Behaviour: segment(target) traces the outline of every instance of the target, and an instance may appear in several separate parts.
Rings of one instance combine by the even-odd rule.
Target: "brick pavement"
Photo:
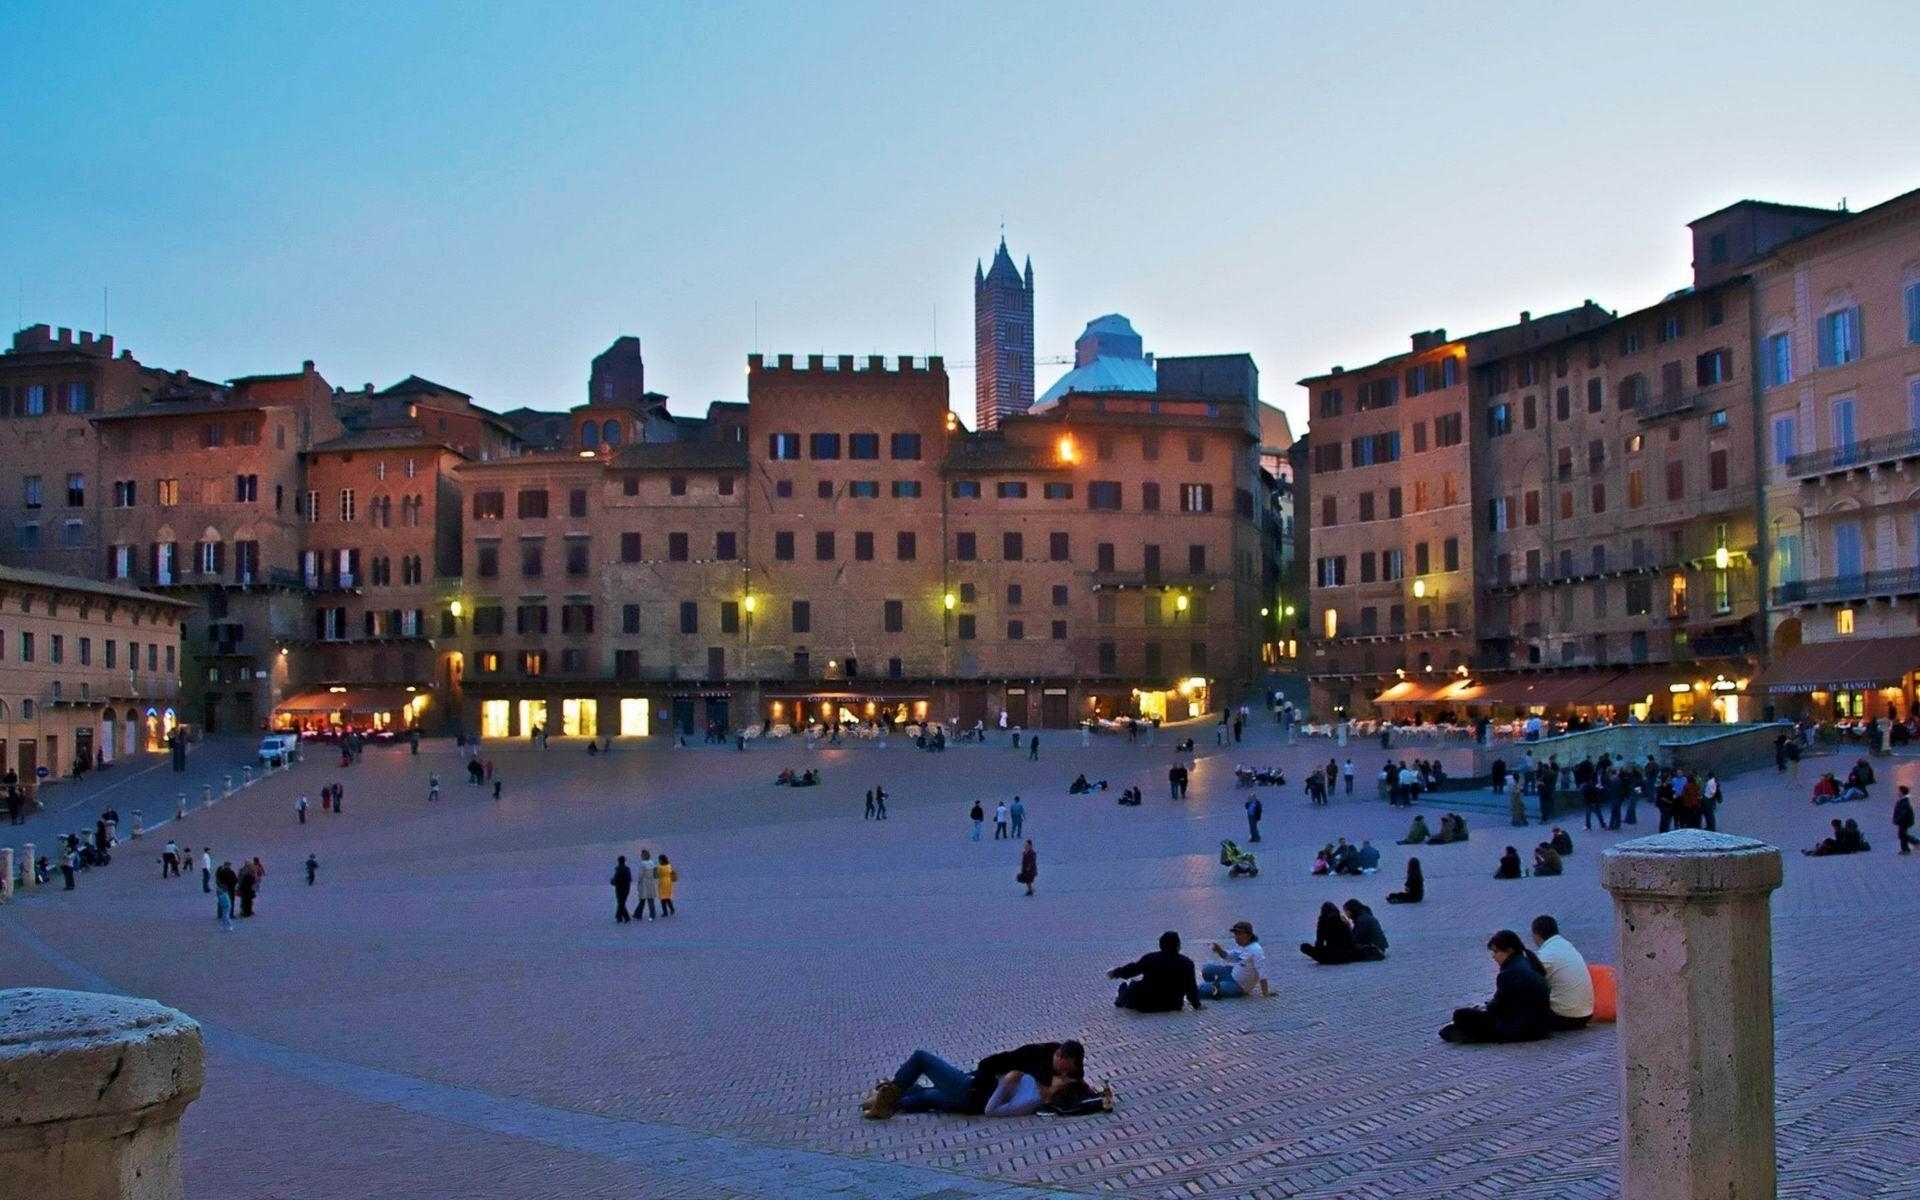
[[[162,883],[131,855],[82,879],[80,892],[27,897],[0,919],[0,984],[95,978],[178,1005],[215,1027],[209,1095],[188,1117],[188,1177],[195,1196],[960,1195],[1086,1192],[1140,1196],[1605,1196],[1613,1191],[1618,1066],[1610,1028],[1525,1047],[1450,1047],[1433,1038],[1448,1009],[1491,991],[1485,935],[1550,910],[1593,961],[1613,959],[1610,903],[1596,882],[1598,850],[1615,836],[1583,834],[1563,878],[1498,883],[1491,869],[1508,831],[1478,813],[1472,842],[1425,851],[1430,902],[1413,910],[1380,903],[1402,874],[1404,817],[1367,794],[1313,810],[1294,788],[1267,790],[1261,877],[1229,883],[1214,858],[1219,838],[1245,834],[1233,761],[1285,761],[1297,780],[1328,744],[1201,749],[1188,802],[1164,800],[1169,738],[1156,747],[1048,745],[1038,765],[997,745],[926,755],[906,747],[621,750],[599,759],[573,748],[493,750],[506,790],[498,806],[463,784],[451,747],[376,749],[347,773],[317,760],[188,820],[176,835],[224,856],[261,853],[270,868],[257,919],[221,936],[194,881]],[[1863,965],[1913,957],[1916,860],[1893,857],[1880,800],[1852,807],[1877,849],[1854,859],[1791,859],[1775,904],[1783,1195],[1890,1196],[1920,1193],[1920,1150],[1899,1136],[1916,1109],[1900,996]],[[1065,1121],[904,1117],[879,1125],[858,1119],[857,1095],[918,1044],[963,1061],[1034,1037],[1082,1036],[1094,1077],[1112,1076],[1124,1102],[1116,1117]],[[1199,952],[1242,915],[1261,928],[1281,994],[1176,1017],[1116,1011],[1101,973],[1173,927]],[[1322,898],[1374,902],[1395,945],[1387,964],[1319,969],[1294,952]],[[1786,799],[1770,771],[1732,780],[1721,826],[1795,848],[1812,842],[1833,812]],[[614,856],[647,844],[683,870],[674,920],[615,928],[605,880]],[[1041,858],[1040,895],[1027,900],[1013,881],[1019,845],[967,840],[965,806],[1018,792]],[[1371,837],[1386,857],[1380,876],[1338,883],[1305,874],[1311,848],[1335,836]],[[1064,793],[1077,771],[1146,789],[1143,809]],[[348,811],[293,824],[292,795],[343,778]],[[768,786],[780,766],[819,764],[827,785],[799,792]],[[861,792],[881,781],[893,795],[889,823],[861,821]],[[1835,961],[1834,930],[1856,931],[1873,949]],[[323,862],[319,888],[297,882],[308,849]],[[1920,762],[1903,760],[1881,775],[1920,783]],[[427,770],[440,770],[447,800],[425,802]],[[1353,746],[1364,779],[1381,757],[1377,746]]]

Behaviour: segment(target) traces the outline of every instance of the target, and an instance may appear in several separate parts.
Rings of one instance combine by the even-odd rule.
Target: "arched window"
[[[580,431],[581,448],[587,450],[596,449],[599,443],[599,427],[596,422],[589,420],[582,424]]]
[[[614,419],[607,419],[604,423],[604,442],[611,447],[620,445],[622,440],[621,428],[619,422]]]

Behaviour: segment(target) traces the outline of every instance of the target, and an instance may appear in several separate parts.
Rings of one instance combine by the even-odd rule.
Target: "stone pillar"
[[[223,776],[222,798],[226,798],[230,797],[234,794],[235,790],[231,773],[225,773]]]
[[[242,771],[242,789],[249,787],[254,783],[252,766],[243,766]]]
[[[214,801],[212,785],[210,784],[203,784],[202,800],[203,806],[211,806]]]
[[[81,1200],[179,1200],[183,1195],[179,1121],[184,1110],[200,1093],[204,1079],[202,1036],[198,1024],[181,1013],[149,1000],[34,987],[0,991],[0,1096],[5,1096],[9,1115],[0,1128],[0,1174],[10,1195]]]
[[[14,851],[10,848],[0,848],[0,902],[10,902],[13,896],[14,884]]]
[[[1604,852],[1603,883],[1614,896],[1620,949],[1617,968],[1623,1083],[1622,1200],[1689,1200],[1710,1197],[1770,1197],[1776,1194],[1773,1015],[1769,895],[1783,878],[1780,851],[1754,839],[1695,830],[1625,840]]]
[[[24,890],[31,890],[38,886],[35,872],[36,856],[36,847],[34,843],[25,843],[22,848],[24,871],[23,869],[20,886]]]
[[[176,820],[184,820],[187,815],[187,794],[184,792],[177,793]]]
[[[131,834],[132,839],[137,840],[142,838],[144,834],[143,818],[141,810],[135,809],[133,815]]]

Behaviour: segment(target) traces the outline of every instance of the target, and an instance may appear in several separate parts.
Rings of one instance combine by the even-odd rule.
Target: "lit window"
[[[1855,631],[1855,610],[1849,608],[1839,609],[1836,615],[1836,634],[1843,636],[1852,635]]]

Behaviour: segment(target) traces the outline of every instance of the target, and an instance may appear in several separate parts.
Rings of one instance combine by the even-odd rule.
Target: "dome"
[[[1075,344],[1075,366],[1055,383],[1036,403],[1036,408],[1054,403],[1069,392],[1151,392],[1156,390],[1157,382],[1152,357],[1143,353],[1143,342],[1125,315],[1110,313],[1091,320]]]

